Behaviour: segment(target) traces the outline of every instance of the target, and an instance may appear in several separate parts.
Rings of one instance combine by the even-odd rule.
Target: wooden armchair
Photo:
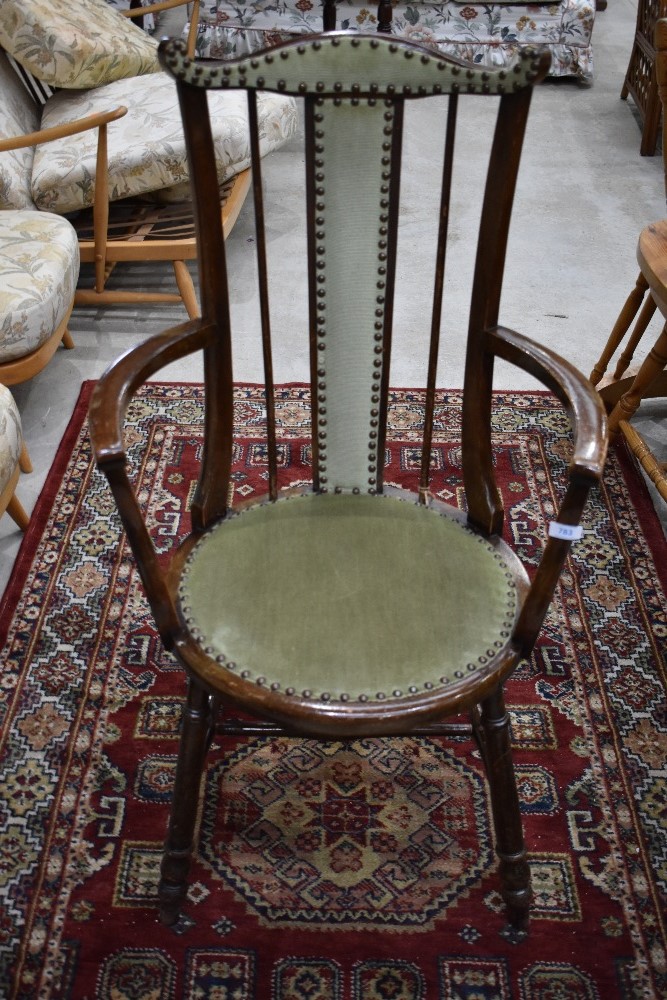
[[[225,717],[232,708],[254,716],[250,732],[273,735],[278,731],[336,740],[399,734],[476,734],[488,778],[502,893],[513,929],[527,928],[531,892],[503,693],[504,682],[535,643],[590,488],[602,473],[606,444],[604,411],[594,390],[566,361],[499,323],[498,312],[511,207],[532,88],[548,71],[548,54],[524,50],[510,70],[466,66],[407,41],[341,32],[304,39],[234,62],[196,64],[179,43],[162,43],[161,60],[177,81],[191,161],[198,233],[202,317],[150,339],[121,358],[98,383],[90,409],[93,450],[112,487],[161,636],[188,672],[189,685],[160,890],[160,914],[167,925],[177,921],[185,892],[207,746],[213,733],[243,733],[245,723]],[[305,182],[308,246],[302,277],[309,290],[313,487],[291,496],[279,490],[263,193],[255,110],[258,89],[298,95],[305,105]],[[420,492],[408,495],[384,484],[384,468],[394,296],[401,293],[396,266],[403,112],[406,102],[450,95],[441,117],[445,150],[439,232],[433,248],[435,281],[423,427]],[[217,186],[206,95],[215,88],[247,90],[253,134],[253,177],[267,413],[268,494],[262,502],[227,509],[234,440],[232,350],[224,240],[219,220],[207,210]],[[481,220],[470,320],[463,407],[462,458],[467,513],[429,499],[430,453],[458,101],[501,95]],[[557,393],[572,415],[575,437],[566,490],[532,581],[502,536],[503,508],[495,481],[491,441],[492,375],[496,356],[529,371]],[[192,531],[169,563],[158,558],[128,475],[122,434],[123,414],[136,388],[163,366],[195,351],[204,351],[206,410],[202,463],[192,509]],[[470,726],[451,719],[462,712],[470,715]]]
[[[0,208],[36,207],[68,216],[78,233],[81,261],[95,265],[94,289],[78,288],[75,304],[182,301],[191,317],[198,314],[196,295],[186,262],[196,257],[196,243],[187,179],[187,161],[177,97],[172,81],[158,68],[157,43],[102,0],[91,0],[77,12],[77,0],[7,0],[0,11],[0,41],[12,58],[49,85],[61,87],[40,108],[14,75],[6,57],[0,52]],[[237,95],[212,95],[220,210],[225,236],[231,231],[250,186],[247,111]],[[106,283],[118,262],[157,261],[172,262],[178,292],[117,290]],[[279,147],[296,129],[296,116],[292,100],[269,94],[259,110],[265,130],[263,153]],[[187,0],[166,0],[146,10],[171,9]],[[135,72],[142,73],[140,87]]]

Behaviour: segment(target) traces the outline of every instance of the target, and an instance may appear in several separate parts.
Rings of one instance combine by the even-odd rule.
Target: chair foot
[[[510,944],[519,944],[528,938],[528,925],[524,928],[517,927],[513,923],[509,922],[500,932],[501,937]]]
[[[529,924],[529,914],[532,897],[530,868],[525,849],[510,857],[499,852],[500,866],[501,894],[505,903],[508,925],[516,931],[527,933]]]
[[[28,529],[30,521],[29,517],[17,497],[14,494],[10,499],[6,508],[7,512],[19,529],[24,532]]]
[[[187,892],[187,876],[189,871],[191,851],[187,852],[186,856],[177,857],[179,852],[170,852],[166,849],[162,864],[162,876],[158,888],[159,910],[159,918],[161,923],[166,926],[172,926],[178,922]]]

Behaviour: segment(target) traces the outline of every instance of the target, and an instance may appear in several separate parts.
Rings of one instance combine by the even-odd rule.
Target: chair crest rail
[[[223,62],[201,62],[189,57],[184,41],[171,39],[160,42],[159,53],[160,63],[180,80],[191,85],[209,89],[254,88],[296,95],[314,91],[323,96],[337,96],[341,98],[414,97],[458,93],[501,94],[520,90],[541,80],[549,70],[550,56],[548,50],[528,47],[521,49],[508,67],[473,67],[426,54],[422,46],[404,40],[383,38],[351,32],[332,32],[309,40],[288,42],[261,54]],[[358,58],[360,49],[364,54],[363,60]],[[363,76],[358,72],[363,64]]]

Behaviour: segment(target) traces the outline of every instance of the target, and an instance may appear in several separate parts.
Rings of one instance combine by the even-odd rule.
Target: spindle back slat
[[[277,452],[275,406],[275,388],[273,372],[273,358],[268,281],[264,205],[256,91],[251,89],[248,93],[248,107],[252,170],[258,277],[258,288],[260,307],[267,433],[267,454],[269,478],[269,495],[272,500],[277,499]]]

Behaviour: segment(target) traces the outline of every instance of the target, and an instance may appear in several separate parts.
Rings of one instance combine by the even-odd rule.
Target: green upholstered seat
[[[188,558],[180,588],[181,612],[198,644],[226,670],[286,694],[319,700],[375,700],[409,695],[443,687],[484,666],[508,643],[518,606],[515,581],[500,550],[456,520],[425,506],[385,496],[313,494],[252,507],[221,522],[203,537]]]

